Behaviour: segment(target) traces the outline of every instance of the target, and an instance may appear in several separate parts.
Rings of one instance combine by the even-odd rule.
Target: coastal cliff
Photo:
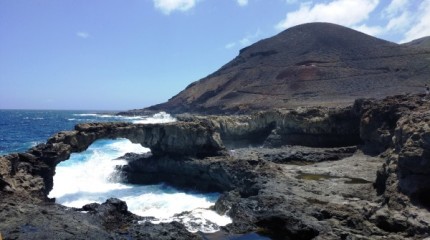
[[[220,191],[222,195],[213,208],[219,213],[230,216],[233,222],[222,229],[218,236],[256,232],[278,239],[340,239],[416,239],[430,236],[429,188],[430,170],[430,127],[430,103],[420,95],[399,95],[381,99],[358,99],[350,106],[336,108],[312,107],[289,110],[273,110],[238,116],[212,116],[178,115],[178,122],[165,124],[98,123],[77,125],[74,131],[60,132],[46,142],[25,152],[0,157],[1,219],[9,219],[0,223],[2,234],[6,239],[53,236],[57,239],[111,238],[124,239],[168,239],[173,236],[182,239],[200,239],[203,235],[188,233],[181,224],[174,223],[158,225],[136,223],[142,218],[128,212],[126,203],[112,198],[103,204],[91,204],[78,209],[69,209],[54,203],[46,197],[51,189],[56,164],[67,160],[72,152],[82,152],[97,139],[127,138],[151,149],[152,155],[130,155],[124,157],[129,164],[117,167],[125,182],[137,184],[164,182],[182,188],[204,191]]]

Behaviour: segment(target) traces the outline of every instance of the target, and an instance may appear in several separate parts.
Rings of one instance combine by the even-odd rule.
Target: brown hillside
[[[376,38],[348,28],[333,24],[325,23],[310,23],[293,27],[284,31],[273,37],[262,40],[246,48],[242,49],[237,57],[212,74],[191,84],[185,89],[165,103],[153,106],[145,110],[157,111],[161,110],[174,113],[188,112],[207,113],[237,113],[272,108],[290,108],[300,106],[336,106],[350,103],[355,99],[365,97],[374,97],[378,98],[390,95],[411,92],[423,92],[424,81],[430,81],[430,50],[397,44]]]

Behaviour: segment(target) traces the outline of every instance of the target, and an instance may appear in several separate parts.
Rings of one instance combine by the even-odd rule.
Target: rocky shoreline
[[[420,95],[400,95],[379,99],[357,99],[352,106],[337,108],[318,107],[263,111],[245,115],[213,116],[177,115],[178,122],[163,124],[97,123],[77,125],[74,131],[60,132],[46,142],[24,152],[0,157],[0,220],[0,231],[4,239],[171,239],[215,239],[231,235],[257,232],[275,239],[422,239],[430,236],[430,103]],[[234,222],[222,228],[222,234],[208,235],[187,232],[184,226],[176,222],[157,225],[137,223],[143,218],[128,212],[126,202],[111,198],[102,204],[89,204],[79,209],[65,208],[46,196],[52,188],[56,164],[68,159],[71,153],[85,151],[96,139],[126,138],[151,149],[152,154],[143,156],[132,154],[125,156],[129,164],[117,168],[125,182],[139,184],[166,182],[177,187],[202,191],[218,191],[223,193],[213,208],[219,213],[229,215]]]

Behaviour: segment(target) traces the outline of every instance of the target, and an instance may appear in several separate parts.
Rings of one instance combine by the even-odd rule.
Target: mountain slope
[[[421,38],[420,38],[407,43],[405,43],[402,45],[416,47],[426,48],[430,48],[430,36],[425,37]]]
[[[188,112],[207,113],[237,113],[270,108],[290,108],[300,106],[313,106],[317,105],[334,106],[350,103],[356,98],[367,97],[381,97],[401,93],[422,91],[424,83],[430,72],[430,51],[389,42],[338,25],[326,23],[310,23],[293,27],[284,31],[273,37],[262,40],[246,48],[242,49],[237,57],[212,74],[190,85],[167,102],[150,107],[145,110],[158,111],[166,111],[174,113]]]

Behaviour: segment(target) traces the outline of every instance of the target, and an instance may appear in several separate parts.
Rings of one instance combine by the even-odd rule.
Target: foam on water
[[[75,116],[96,116],[99,114],[93,113],[84,113],[80,114],[72,114]]]
[[[112,191],[129,188],[131,187],[113,181],[116,164],[117,165],[125,164],[125,162],[120,160],[111,160],[121,156],[128,152],[132,152],[143,153],[149,150],[137,144],[133,144],[128,140],[122,139],[117,141],[109,140],[101,140],[97,141],[86,151],[82,153],[75,153],[71,155],[70,159],[57,165],[56,170],[56,174],[54,177],[54,187],[49,196],[57,198],[57,202],[67,206],[76,207],[82,207],[82,204],[86,204],[94,201],[98,202],[103,201],[112,196]]]
[[[226,216],[221,216],[209,209],[219,197],[218,193],[205,194],[192,192],[184,192],[163,184],[142,186],[121,183],[119,177],[115,172],[115,166],[126,164],[125,160],[117,160],[127,152],[142,153],[148,152],[149,149],[133,143],[126,139],[119,139],[115,140],[99,140],[94,143],[85,151],[81,153],[73,153],[69,159],[57,165],[54,180],[54,187],[48,197],[55,197],[57,202],[70,207],[81,207],[86,204],[94,202],[101,203],[112,196],[126,201],[130,211],[138,215],[148,217],[148,221],[155,223],[177,221],[182,222],[190,232],[200,231],[207,232],[214,232],[219,230],[219,226],[224,226],[232,221]],[[167,114],[162,113],[154,118],[139,119],[140,123],[167,122],[176,120]]]
[[[144,117],[140,118],[142,119],[137,119],[132,122],[138,124],[153,123],[164,123],[173,122],[177,120],[169,114],[165,112],[161,112],[156,114],[155,114],[151,117],[146,118]]]
[[[196,232],[200,231],[206,233],[212,233],[216,232],[220,230],[219,226],[224,226],[232,222],[228,216],[224,215],[220,215],[213,211],[206,208],[198,208],[190,211],[175,215],[171,217],[165,218],[160,218],[155,220],[151,220],[152,223],[157,224],[163,222],[170,222],[175,221],[183,223],[187,230],[191,232]]]
[[[157,113],[152,116],[127,116],[113,115],[107,114],[87,113],[73,114],[73,116],[80,117],[90,117],[95,119],[99,118],[100,119],[108,119],[124,121],[130,121],[137,124],[158,123],[164,123],[173,122],[177,120],[169,114],[165,112],[159,112],[161,113]],[[72,121],[87,121],[91,119],[88,119],[70,118],[67,120]]]

